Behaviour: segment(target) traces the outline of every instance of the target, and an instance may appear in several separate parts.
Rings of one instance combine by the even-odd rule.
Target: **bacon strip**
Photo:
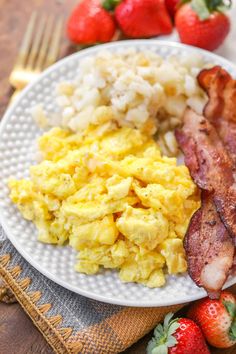
[[[232,162],[224,148],[213,126],[203,117],[198,115],[191,110],[187,110],[184,117],[184,125],[182,130],[176,131],[176,137],[185,155],[185,161],[195,182],[203,189],[202,194],[202,206],[193,216],[185,238],[185,248],[187,256],[189,274],[198,286],[204,287],[210,297],[214,298],[218,297],[221,289],[225,282],[232,267],[234,254],[234,244],[227,230],[221,221],[216,210],[215,203],[221,211],[225,216],[228,210],[223,210],[229,191],[233,188],[234,180],[232,170]],[[221,205],[216,204],[222,201]]]
[[[187,256],[189,274],[196,284],[200,287],[204,287],[211,298],[217,298],[227,278],[233,263],[234,253],[234,246],[232,240],[227,231],[224,225],[221,221],[213,203],[212,194],[204,191],[202,193],[202,206],[193,216],[191,220],[190,225],[186,234],[184,244]]]
[[[181,131],[176,131],[176,137],[185,156],[185,162],[189,169],[192,177],[197,185],[201,188],[209,192],[213,192],[213,200],[221,219],[224,223],[235,243],[236,243],[236,186],[234,182],[233,165],[232,161],[227,152],[215,129],[209,121],[202,116],[200,116],[190,109],[187,109],[184,116],[184,125]]]
[[[209,100],[204,110],[204,116],[213,124],[224,144],[235,166],[236,164],[236,80],[233,80],[229,73],[219,66],[216,66],[211,69],[202,70],[198,76],[198,80],[199,84],[208,95]]]
[[[232,79],[228,72],[219,66],[216,66],[210,69],[205,69],[200,72],[197,78],[199,84],[202,88],[207,94],[209,98],[209,100],[204,109],[204,116],[212,122],[216,117],[219,118],[222,114],[224,106],[224,99],[223,97],[225,88],[228,82]]]
[[[232,239],[236,245],[236,225],[236,194],[235,190],[236,162],[236,80],[233,80],[229,73],[219,66],[213,68],[201,71],[198,77],[199,84],[208,95],[209,100],[204,110],[204,117],[199,117],[189,110],[185,116],[185,124],[182,132],[176,132],[176,136],[185,154],[185,160],[195,181],[202,189],[202,207],[193,215],[185,240],[185,245],[188,261],[189,274],[198,286],[202,286],[207,290],[211,297],[216,297],[226,280],[230,270],[234,265],[234,247]],[[194,130],[194,122],[196,125]],[[229,232],[232,238],[230,239]]]
[[[221,139],[233,162],[233,171],[235,177],[236,165],[236,82],[226,70],[219,66],[216,66],[210,69],[202,70],[198,76],[198,80],[199,84],[208,95],[209,100],[204,110],[204,115],[215,127]],[[232,268],[232,272],[236,272],[236,254],[235,254]]]

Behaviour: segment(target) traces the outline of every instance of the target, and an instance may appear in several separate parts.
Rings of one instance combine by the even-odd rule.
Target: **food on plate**
[[[207,341],[213,346],[220,348],[228,348],[236,344],[236,300],[235,296],[231,293],[227,291],[222,291],[219,300],[214,300],[207,298],[201,300],[193,304],[190,308],[188,314],[189,317],[198,323]]]
[[[203,335],[201,330],[197,324],[193,321],[189,319],[185,318],[177,318],[173,319],[173,313],[168,313],[165,318],[163,325],[159,324],[154,331],[154,336],[148,345],[147,350],[147,354],[186,354],[211,354],[207,346]]]
[[[235,211],[234,205],[236,204],[236,191],[234,183],[234,165],[214,127],[204,116],[198,115],[190,109],[186,111],[184,118],[184,124],[182,129],[176,133],[177,139],[185,155],[185,162],[190,171],[192,177],[197,185],[201,188],[209,192],[212,192],[214,203],[224,223],[233,239],[235,240],[236,234]]]
[[[76,270],[88,274],[96,274],[100,267],[119,269],[120,278],[126,282],[138,282],[154,288],[165,285],[165,273],[174,274],[186,272],[186,264],[183,241],[191,216],[200,206],[198,190],[191,178],[186,166],[176,164],[176,159],[162,156],[158,146],[152,138],[136,129],[128,127],[117,128],[107,131],[104,127],[107,123],[94,125],[90,124],[86,130],[75,134],[65,129],[55,128],[44,134],[39,140],[39,147],[44,161],[30,168],[30,179],[9,181],[11,199],[15,203],[25,219],[33,221],[38,229],[38,239],[43,242],[62,245],[68,243],[79,252]],[[103,111],[103,117],[107,116]]]
[[[112,15],[104,9],[101,5],[100,0],[82,0],[76,7],[72,12],[68,20],[67,25],[67,33],[68,37],[73,43],[80,44],[94,44],[100,42],[107,42],[111,41],[115,33],[116,27],[115,22]]]
[[[219,293],[226,281],[232,267],[234,258],[234,244],[227,230],[221,221],[214,204],[212,194],[202,190],[202,196],[201,207],[193,216],[184,240],[184,246],[186,251],[188,263],[188,272],[197,285],[206,289],[211,298],[218,297]]]
[[[37,122],[43,125],[60,126],[76,132],[83,131],[92,122],[102,123],[107,122],[106,130],[115,125],[119,127],[126,126],[137,128],[146,134],[151,135],[157,134],[157,139],[162,152],[169,156],[177,156],[178,150],[174,134],[174,129],[181,124],[184,111],[188,105],[194,109],[197,113],[201,114],[207,101],[207,96],[199,86],[196,77],[201,70],[208,65],[197,54],[185,56],[163,58],[152,51],[138,52],[131,48],[114,53],[107,51],[102,51],[95,55],[81,60],[79,65],[77,79],[60,83],[57,89],[57,102],[61,109],[61,114],[51,117],[38,106],[34,108],[33,114]]]
[[[233,171],[234,167],[232,161],[212,124],[203,116],[198,115],[188,108],[184,116],[184,124],[182,129],[176,132],[177,140],[185,156],[185,164],[189,169],[192,177],[197,185],[204,190],[208,192],[213,201],[212,208],[216,208],[230,235],[226,237],[228,233],[223,232],[222,237],[218,232],[216,236],[213,231],[207,234],[208,228],[198,223],[199,231],[201,233],[201,239],[206,239],[205,248],[208,243],[212,252],[215,244],[211,248],[211,242],[215,241],[215,237],[221,237],[227,244],[228,254],[223,254],[219,253],[213,254],[211,259],[209,252],[207,260],[203,260],[208,264],[202,263],[203,268],[196,272],[195,267],[199,268],[200,264],[196,262],[204,257],[204,247],[201,248],[202,252],[196,259],[195,250],[195,233],[187,233],[188,240],[186,242],[188,254],[189,270],[191,276],[198,274],[201,279],[193,279],[211,293],[217,293],[222,287],[232,265],[233,261],[233,241],[231,247],[231,252],[229,246],[230,237],[231,236],[234,242],[236,231],[236,224],[234,221],[235,216],[234,206],[236,202],[236,191],[234,185],[234,175]],[[217,219],[211,220],[215,231],[218,227]],[[206,213],[210,215],[202,218],[202,222],[212,216],[206,209],[202,216]],[[207,196],[206,192],[202,197]],[[207,207],[208,202],[204,203]]]
[[[165,0],[124,0],[119,2],[118,6],[115,9],[115,18],[117,22],[119,27],[126,36],[130,38],[147,38],[156,36],[162,34],[170,34],[172,31],[172,24],[171,19],[167,11],[165,4]]]
[[[236,154],[235,156],[236,116],[235,102],[236,94],[236,82],[222,67],[216,66],[210,69],[201,71],[198,77],[199,84],[207,92],[209,100],[204,110],[204,117],[197,116],[194,112],[188,111],[185,116],[183,129],[176,132],[177,139],[185,154],[185,161],[195,182],[202,188],[202,207],[192,218],[185,240],[185,246],[188,262],[189,272],[196,284],[203,287],[209,292],[211,297],[217,297],[231,269],[234,265],[235,225],[235,172]],[[196,254],[196,245],[198,245],[198,251]]]
[[[219,66],[216,66],[211,69],[206,70],[202,70],[198,76],[198,81],[200,85],[208,95],[209,100],[204,109],[204,114],[207,118],[215,127],[234,164],[236,164],[236,90],[236,80],[233,80],[230,74],[225,70]]]
[[[199,187],[212,193],[215,206],[231,235],[235,240],[236,230],[236,226],[234,222],[235,215],[234,208],[236,191],[234,184],[234,165],[215,129],[213,125],[203,116],[198,115],[190,109],[185,112],[184,125],[182,129],[176,132],[177,139],[185,155],[185,162],[189,169],[192,177]]]
[[[226,2],[223,0],[218,1],[208,0],[203,1],[189,1],[189,3],[182,5],[177,11],[175,17],[175,23],[181,42],[191,45],[209,50],[215,50],[221,45],[227,36],[230,30],[230,18],[221,10],[226,8]],[[227,5],[231,2],[227,3]]]

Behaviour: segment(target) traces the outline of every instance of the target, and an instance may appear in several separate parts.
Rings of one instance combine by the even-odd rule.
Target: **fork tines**
[[[39,15],[33,12],[30,19],[20,48],[16,63],[16,66],[24,68],[29,71],[34,71],[39,72],[50,65],[55,62],[58,56],[61,35],[63,23],[63,19],[64,18],[60,17],[56,20],[54,16],[50,15],[49,16],[43,15],[39,18]]]

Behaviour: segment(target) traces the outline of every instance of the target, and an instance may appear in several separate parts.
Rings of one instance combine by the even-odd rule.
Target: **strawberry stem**
[[[164,323],[163,325],[159,324],[155,329],[154,332],[154,336],[152,339],[148,344],[147,349],[147,354],[168,354],[168,348],[170,348],[176,345],[177,344],[177,340],[176,339],[173,335],[179,327],[178,318],[174,319],[172,319],[173,315],[173,313],[168,313],[165,318]]]
[[[120,0],[104,0],[102,4],[102,7],[108,11],[113,11],[117,5],[122,1]]]
[[[191,6],[192,8],[198,15],[201,20],[205,20],[210,16],[210,12],[207,5],[205,0],[192,0],[191,2]]]
[[[231,8],[232,2],[231,0],[182,0],[182,3],[190,3],[190,4],[192,8],[198,15],[201,20],[205,20],[209,18],[211,14],[212,13],[216,11],[221,12],[223,12]]]

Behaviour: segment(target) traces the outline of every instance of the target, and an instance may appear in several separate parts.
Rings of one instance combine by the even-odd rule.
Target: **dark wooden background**
[[[0,120],[5,110],[12,92],[8,82],[9,74],[13,66],[16,55],[30,15],[33,9],[37,9],[41,13],[52,13],[56,15],[64,14],[65,18],[77,1],[71,0],[0,0]],[[0,354],[52,354],[52,350],[43,337],[28,317],[17,303],[8,305],[0,302]],[[149,334],[135,344],[124,353],[129,354],[138,354],[145,353],[146,345],[152,334]],[[67,54],[73,52],[74,48],[70,46],[65,37],[62,40],[60,56],[62,57]],[[226,350],[211,349],[211,354],[231,354],[236,353],[236,347]],[[232,290],[236,293],[236,285]]]

